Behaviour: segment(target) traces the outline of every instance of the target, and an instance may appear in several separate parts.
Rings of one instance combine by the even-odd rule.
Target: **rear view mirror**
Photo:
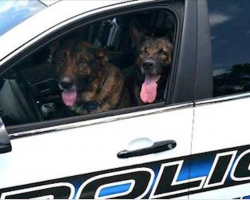
[[[7,153],[7,152],[11,152],[12,149],[9,136],[4,124],[1,118],[0,119],[0,154]]]

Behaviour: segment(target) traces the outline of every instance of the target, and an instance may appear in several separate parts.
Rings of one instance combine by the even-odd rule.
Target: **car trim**
[[[193,102],[187,102],[187,103],[168,106],[166,107],[158,108],[150,110],[140,111],[142,112],[136,112],[125,114],[113,116],[108,116],[104,118],[89,120],[77,122],[66,124],[45,128],[36,129],[15,133],[10,134],[10,138],[11,140],[25,137],[32,136],[49,133],[61,131],[89,126],[107,123],[123,120],[140,117],[145,116],[167,112],[173,111],[181,109],[190,108],[194,107],[194,106]]]
[[[212,57],[211,36],[210,32],[209,15],[207,5],[207,1],[197,1],[197,7],[198,13],[197,11],[198,26],[199,28],[197,34],[197,46],[196,67],[195,65],[196,71],[195,76],[194,95],[194,99],[204,99],[211,98],[213,95],[213,86]]]
[[[180,38],[181,36],[179,47],[177,68],[174,69],[174,73],[172,74],[176,76],[172,78],[173,84],[170,83],[171,88],[169,88],[172,93],[169,97],[169,103],[180,103],[189,101],[193,100],[194,92],[195,71],[194,67],[196,63],[197,29],[197,5],[196,1],[185,1],[184,7],[184,11],[182,19],[183,20],[182,24],[181,33]]]
[[[49,6],[50,6],[62,0],[38,0],[38,1],[48,7]]]
[[[212,104],[225,102],[234,100],[238,100],[248,98],[250,97],[250,92],[246,92],[248,93],[236,94],[235,94],[227,96],[215,97],[211,99],[207,99],[199,100],[195,101],[195,106],[207,105]]]

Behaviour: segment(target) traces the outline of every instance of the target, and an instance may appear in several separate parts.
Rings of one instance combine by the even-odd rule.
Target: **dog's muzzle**
[[[153,60],[149,59],[147,60],[146,60],[142,62],[142,66],[144,69],[145,70],[150,70],[154,68],[156,66],[156,62]]]
[[[74,82],[74,80],[69,77],[65,76],[66,77],[62,77],[59,81],[59,86],[62,91],[62,99],[65,105],[70,107],[75,105],[77,98],[77,93],[76,86]]]
[[[74,88],[75,84],[72,78],[71,78],[67,76],[60,78],[59,82],[59,86],[61,90],[70,90]]]

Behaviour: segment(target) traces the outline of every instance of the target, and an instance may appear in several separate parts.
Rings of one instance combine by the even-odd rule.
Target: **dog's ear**
[[[109,62],[116,56],[118,56],[122,54],[121,52],[110,51],[106,49],[102,48],[98,48],[93,45],[89,42],[84,41],[86,42],[82,43],[84,44],[85,48],[89,49],[94,55],[96,59],[100,61],[101,65],[104,66]]]
[[[83,41],[79,44],[81,44],[86,48],[92,51],[96,51],[97,49],[95,46],[88,41]]]
[[[95,58],[100,61],[102,65],[105,65],[110,60],[106,51],[104,48],[98,48],[94,46],[94,45],[87,41],[85,41],[84,43],[83,41],[83,46],[92,52]]]
[[[145,32],[144,32],[142,27],[140,25],[138,21],[132,19],[129,24],[129,32],[132,42],[132,47],[137,48],[138,48],[142,41],[144,40],[145,36]]]
[[[95,54],[96,58],[101,62],[102,66],[105,66],[111,59],[111,57],[110,59],[107,53],[107,51],[106,51],[102,48],[99,49],[96,49]]]
[[[170,51],[169,52],[168,64],[171,64],[172,60],[172,57],[173,47],[172,43],[169,42],[169,40],[166,40],[166,44]]]
[[[56,52],[58,49],[60,45],[60,40],[58,39],[54,41],[49,44],[49,53],[48,60],[49,62],[53,62],[54,61],[54,57]]]
[[[168,47],[172,52],[173,50],[173,44],[169,42],[171,41],[167,40],[166,39],[166,43]]]
[[[110,51],[103,48],[99,48],[101,49],[97,49],[95,53],[96,57],[101,63],[104,66],[113,59],[114,59],[115,56],[119,56],[122,55],[122,52],[120,52]]]

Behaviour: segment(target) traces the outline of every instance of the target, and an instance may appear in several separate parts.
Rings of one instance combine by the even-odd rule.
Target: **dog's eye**
[[[82,57],[81,59],[80,57],[79,63],[81,64],[85,64],[87,62],[87,58],[86,57]]]
[[[167,56],[168,54],[165,50],[161,48],[159,51],[159,53]]]
[[[64,62],[65,61],[67,56],[67,52],[62,52],[59,56],[59,60],[62,62]]]
[[[147,52],[146,49],[141,49],[140,52],[142,54]]]

